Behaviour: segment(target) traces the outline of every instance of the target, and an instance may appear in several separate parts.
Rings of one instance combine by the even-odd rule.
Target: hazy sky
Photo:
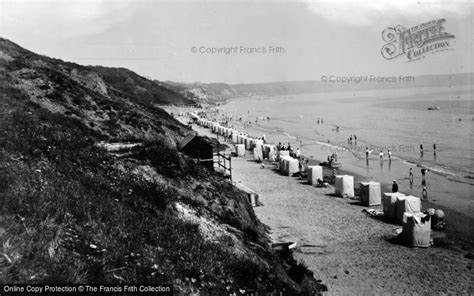
[[[141,1],[83,0],[45,1],[0,0],[0,35],[34,52],[83,64],[101,65],[128,68],[142,75],[156,79],[189,82],[226,82],[231,83],[306,80],[319,80],[322,75],[356,76],[363,75],[408,75],[473,72],[474,32],[474,4],[470,1],[411,1],[296,1]],[[399,25],[409,28],[432,20],[446,18],[445,31],[456,36],[450,41],[451,49],[433,54],[414,62],[406,62],[400,59],[386,60],[381,56],[381,48],[386,43],[382,39],[382,31],[388,27]],[[225,48],[235,48],[229,53],[205,53],[206,49]],[[245,48],[258,48],[259,52],[248,52]],[[270,53],[270,46],[275,47],[275,51]],[[199,52],[193,53],[193,46]]]

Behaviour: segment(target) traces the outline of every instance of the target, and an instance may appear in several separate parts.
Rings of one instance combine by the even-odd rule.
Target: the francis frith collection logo
[[[445,31],[444,25],[446,21],[445,19],[438,19],[415,26],[409,29],[406,29],[400,25],[386,28],[382,33],[383,42],[388,42],[381,48],[381,53],[384,58],[389,60],[397,58],[401,58],[407,61],[414,61],[425,57],[426,55],[445,50],[451,49],[450,41],[455,38],[455,36]]]

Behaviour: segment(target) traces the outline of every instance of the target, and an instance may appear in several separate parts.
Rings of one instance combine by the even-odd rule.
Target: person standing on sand
[[[398,192],[398,185],[396,180],[393,180],[392,189],[392,191],[393,193]]]
[[[423,187],[422,194],[422,198],[423,200],[427,200],[428,198],[427,188],[425,187]]]
[[[421,169],[422,179],[422,185],[425,186],[426,184],[426,172],[430,171],[428,170],[430,169],[423,168]]]
[[[433,147],[434,154],[436,154],[436,145],[434,142]]]
[[[365,152],[367,161],[369,157],[369,154],[371,154],[373,150],[369,150],[368,146],[367,148],[366,146],[366,151]]]
[[[423,144],[420,144],[420,154],[423,155]]]
[[[391,151],[392,150],[388,149],[388,157],[390,161],[391,159]]]
[[[383,159],[384,155],[383,151],[380,151],[379,155],[381,162]]]

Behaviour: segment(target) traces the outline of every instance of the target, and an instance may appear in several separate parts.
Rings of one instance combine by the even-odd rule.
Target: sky
[[[81,64],[128,68],[143,76],[164,81],[195,82],[255,83],[277,81],[320,80],[322,76],[350,77],[355,76],[388,76],[461,73],[474,72],[474,25],[474,3],[470,1],[439,0],[435,1],[412,0],[368,1],[217,1],[85,0],[14,0],[0,0],[0,35],[34,52]],[[383,29],[400,25],[407,29],[436,19],[445,19],[444,31],[455,36],[449,40],[448,50],[428,54],[422,59],[408,62],[406,56],[388,60],[382,57],[381,50],[386,43],[382,38]]]

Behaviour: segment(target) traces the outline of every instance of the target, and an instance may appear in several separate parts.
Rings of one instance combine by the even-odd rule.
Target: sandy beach
[[[320,279],[329,287],[328,295],[375,295],[390,293],[390,295],[413,294],[419,295],[472,293],[474,286],[473,261],[466,257],[468,251],[454,245],[438,246],[427,248],[411,248],[391,242],[395,230],[401,226],[368,217],[362,212],[363,208],[356,200],[333,197],[334,187],[318,188],[308,185],[305,180],[281,175],[271,166],[262,167],[253,161],[252,155],[247,151],[246,158],[232,158],[232,177],[234,182],[244,184],[258,193],[260,202],[264,205],[253,208],[260,220],[271,228],[269,236],[276,242],[293,241],[299,243],[294,255],[296,259],[304,261],[315,274],[315,278]],[[216,137],[209,130],[196,126],[192,126],[201,134],[211,137]]]

